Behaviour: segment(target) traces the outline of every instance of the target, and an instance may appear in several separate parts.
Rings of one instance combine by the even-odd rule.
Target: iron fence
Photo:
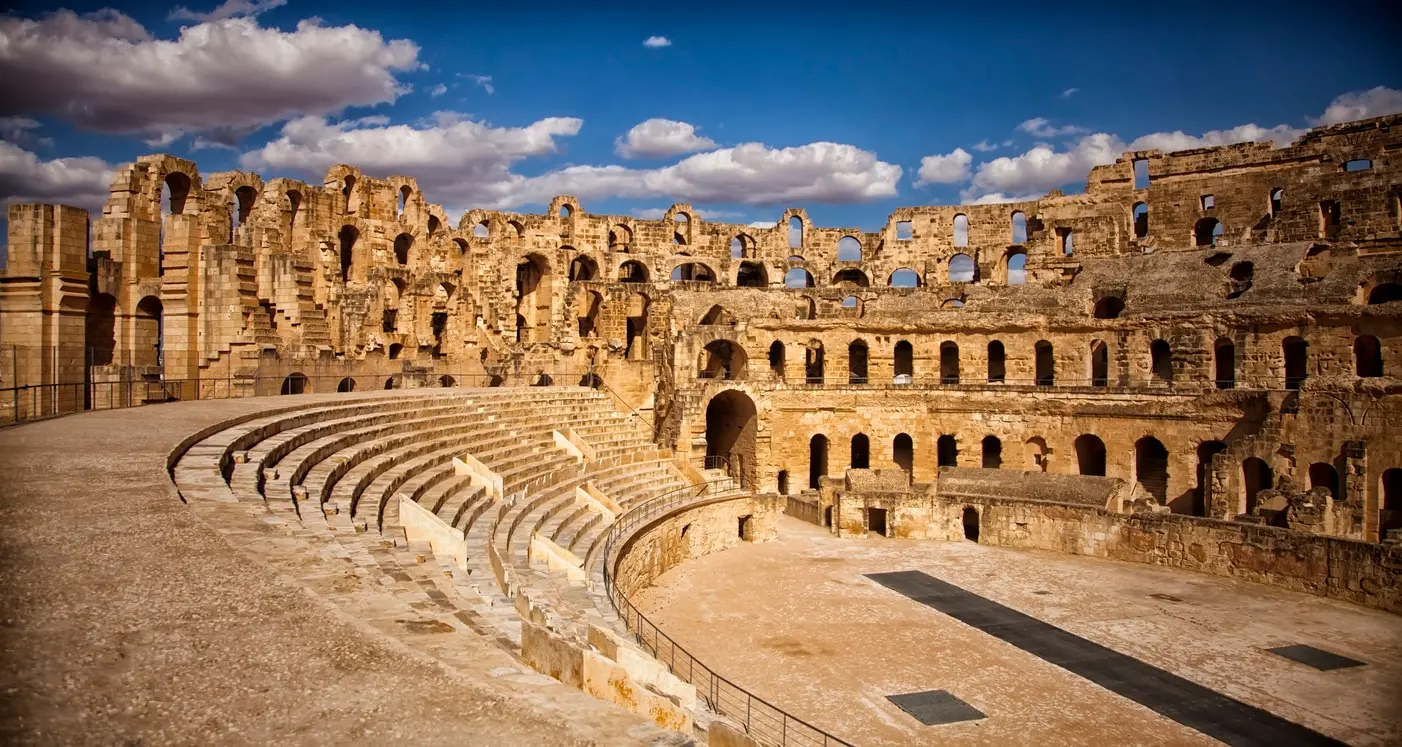
[[[777,389],[801,389],[834,391],[897,390],[986,392],[991,391],[1014,391],[1021,392],[1058,391],[1096,393],[1199,395],[1221,390],[1264,391],[1281,391],[1296,390],[1300,386],[1282,387],[1262,387],[1235,381],[1139,381],[1123,382],[1100,379],[1067,379],[1003,378],[980,380],[943,377],[916,378],[903,376],[884,379],[863,376],[787,378],[775,376],[743,380],[746,384]],[[698,381],[719,381],[721,377],[703,374],[696,376]]]
[[[604,585],[612,606],[632,634],[636,642],[680,679],[696,687],[697,694],[713,712],[736,722],[750,737],[763,744],[779,747],[852,747],[850,743],[788,713],[715,672],[678,644],[647,618],[623,593],[614,582],[613,554],[619,542],[632,534],[633,530],[656,517],[710,495],[717,496],[744,486],[743,478],[728,477],[671,491],[648,500],[622,514],[609,529],[604,539],[602,552]]]

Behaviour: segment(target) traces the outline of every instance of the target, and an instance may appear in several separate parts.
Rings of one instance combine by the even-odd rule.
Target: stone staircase
[[[648,428],[634,416],[617,412],[606,394],[582,387],[555,386],[476,389],[443,389],[368,396],[284,398],[289,406],[242,419],[196,441],[172,469],[184,500],[239,503],[257,525],[303,542],[310,552],[340,560],[387,601],[462,633],[484,637],[519,657],[525,623],[585,649],[593,626],[628,637],[603,590],[601,540],[617,515],[650,498],[688,489],[691,484],[669,451],[656,448]],[[500,490],[463,465],[472,460],[500,481]],[[567,432],[584,447],[562,446],[556,433]]]

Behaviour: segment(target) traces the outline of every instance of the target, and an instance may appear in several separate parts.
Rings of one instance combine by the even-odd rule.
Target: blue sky
[[[477,3],[443,8],[409,3],[231,0],[223,5],[129,4],[114,13],[92,3],[16,7],[0,26],[0,200],[64,201],[92,207],[102,198],[110,168],[143,153],[166,152],[196,160],[204,173],[240,168],[319,183],[327,165],[346,160],[379,177],[398,172],[418,178],[429,199],[453,211],[482,206],[538,211],[552,194],[577,194],[588,212],[650,215],[676,201],[689,201],[719,221],[773,221],[786,205],[804,206],[819,225],[877,229],[896,206],[1037,196],[1054,186],[1077,192],[1091,166],[1111,160],[1127,147],[1177,148],[1253,139],[1287,142],[1310,124],[1402,111],[1402,67],[1384,23],[1362,23],[1336,34],[1322,10],[1216,4],[1200,13],[1139,11],[1124,3],[1064,10],[1039,4],[915,9],[909,4],[832,5],[670,4],[647,7]]]

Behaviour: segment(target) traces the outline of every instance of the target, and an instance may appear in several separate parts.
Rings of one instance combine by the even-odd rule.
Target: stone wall
[[[613,577],[616,588],[625,596],[630,596],[648,585],[658,576],[685,561],[729,549],[745,541],[762,542],[778,538],[777,520],[782,508],[781,499],[774,495],[743,495],[732,497],[722,497],[690,505],[677,511],[660,516],[632,534],[619,548]],[[741,519],[746,517],[743,536],[741,530]]]

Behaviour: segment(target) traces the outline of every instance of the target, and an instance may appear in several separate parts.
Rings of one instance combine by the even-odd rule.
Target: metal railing
[[[92,410],[117,409],[179,401],[246,398],[260,396],[404,389],[406,383],[422,381],[428,388],[574,386],[576,382],[563,373],[537,371],[509,379],[493,374],[433,371],[422,373],[375,373],[289,374],[211,377],[176,379],[154,377],[112,381],[20,385],[0,388],[0,425],[45,419]]]
[[[985,392],[990,391],[1016,391],[1021,392],[1054,391],[1175,395],[1199,395],[1217,391],[1235,390],[1248,391],[1282,391],[1298,389],[1298,387],[1265,387],[1234,381],[1190,380],[1139,380],[1123,382],[1100,379],[1074,379],[998,378],[994,379],[941,377],[915,378],[905,376],[886,378],[848,376],[784,378],[770,372],[770,377],[743,378],[747,385],[777,389],[850,390],[859,391],[878,390],[953,391]],[[720,380],[714,376],[698,375],[696,380],[706,382]]]
[[[664,493],[628,510],[609,528],[602,544],[603,572],[605,588],[614,609],[638,643],[675,676],[696,688],[697,694],[712,712],[738,723],[747,735],[761,743],[778,747],[818,747],[839,746],[852,747],[850,743],[790,714],[722,676],[701,662],[652,623],[622,592],[615,583],[613,554],[618,543],[631,535],[634,530],[656,517],[710,495],[714,496],[742,486],[744,480],[728,477]]]

